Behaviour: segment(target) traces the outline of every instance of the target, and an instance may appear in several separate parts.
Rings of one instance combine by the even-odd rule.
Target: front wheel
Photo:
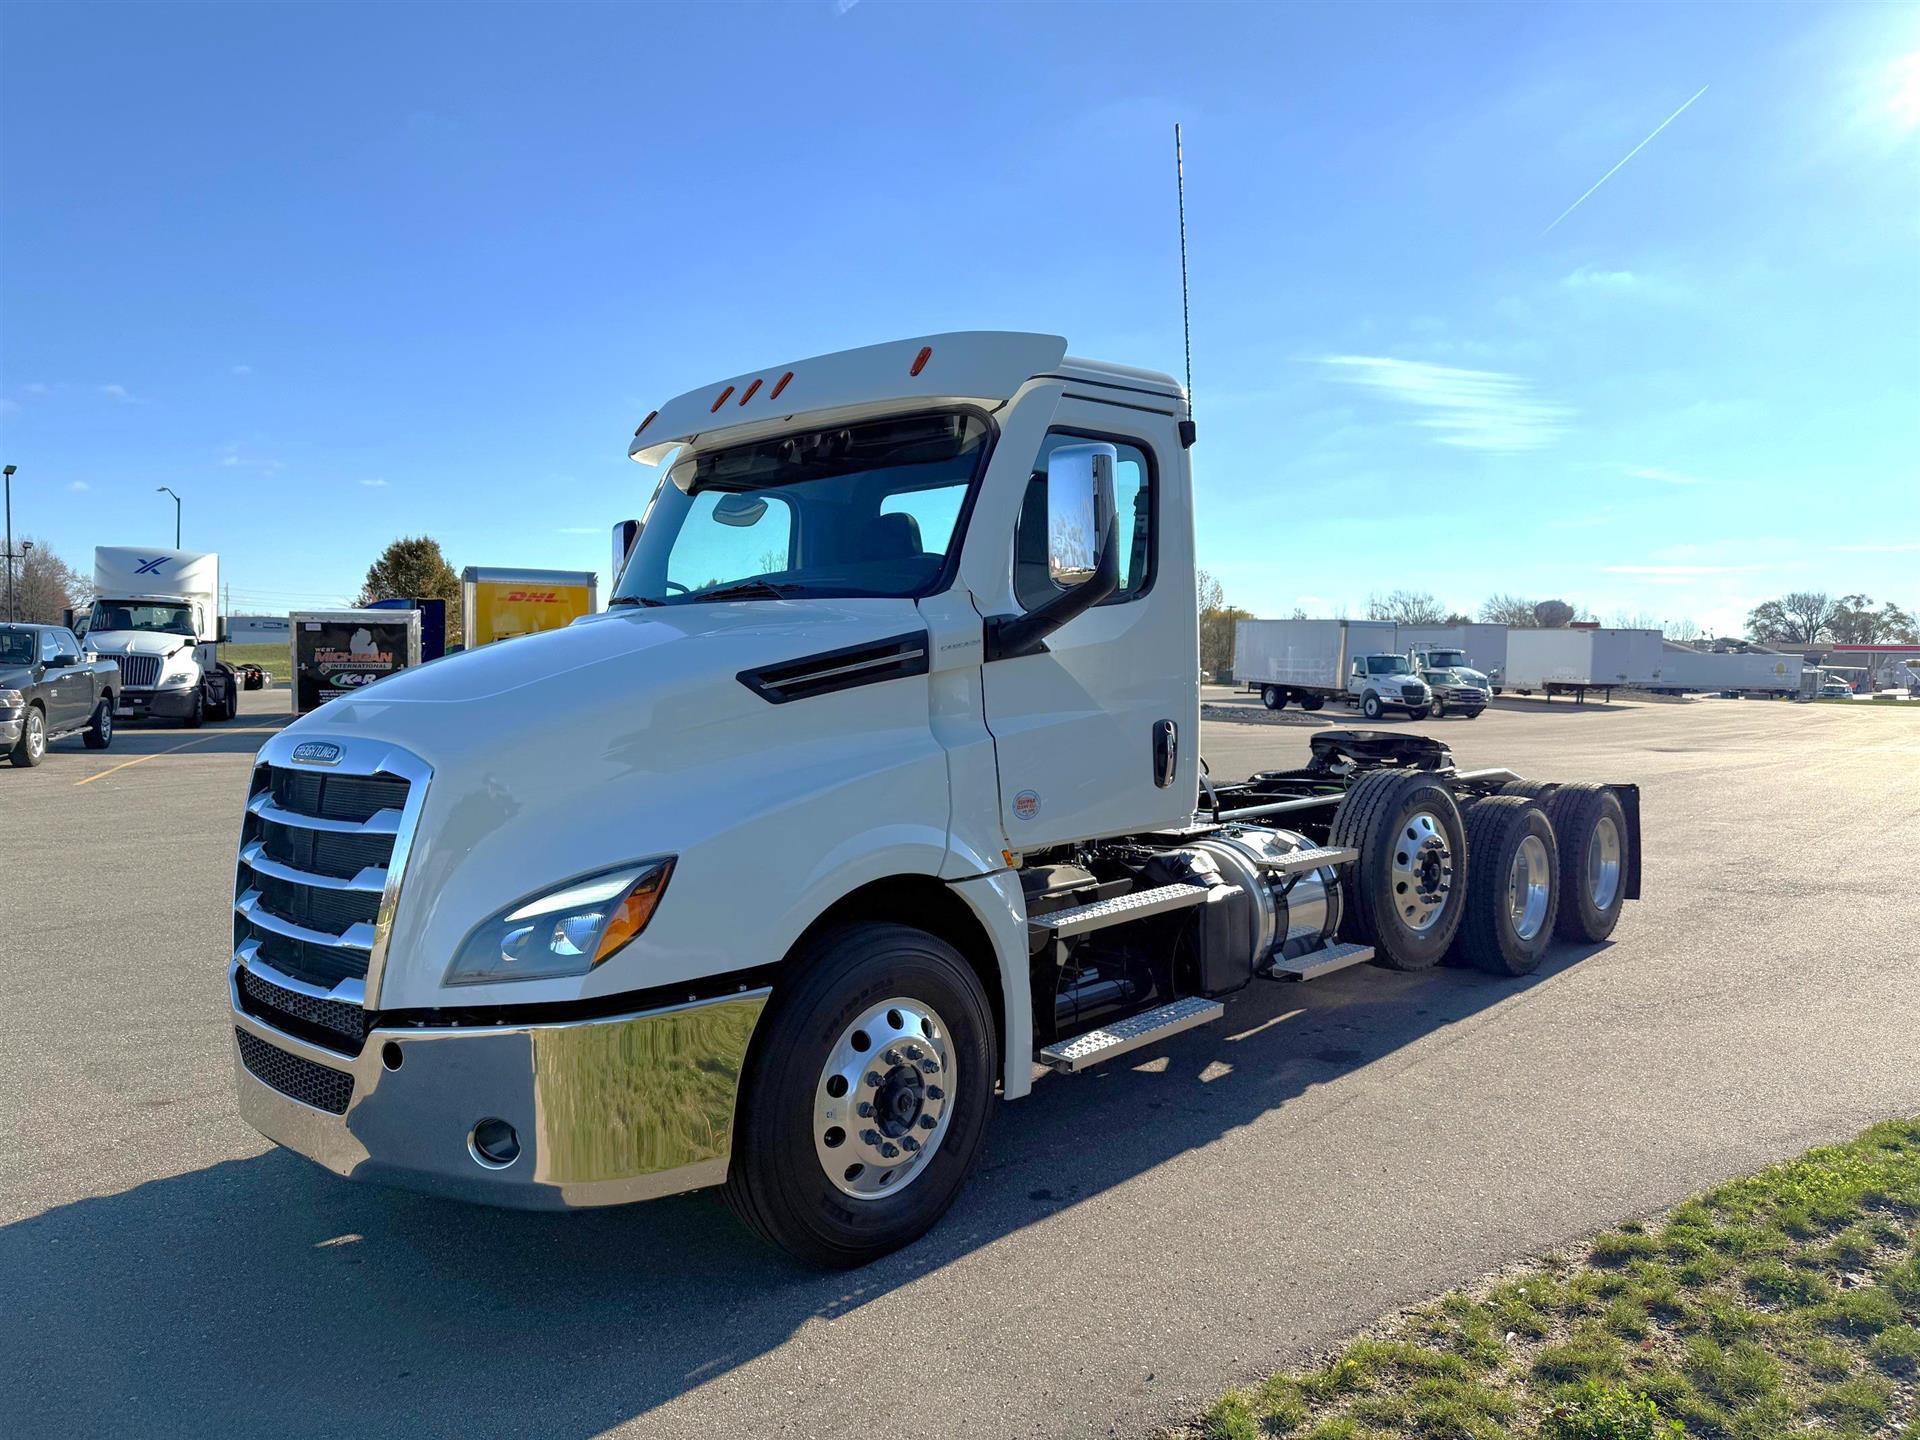
[[[113,733],[112,699],[106,696],[96,706],[90,725],[83,733],[84,744],[90,749],[105,750],[111,745]]]
[[[192,702],[188,713],[182,718],[181,723],[184,728],[200,728],[207,716],[203,691],[197,688],[193,693]]]
[[[919,1238],[947,1212],[972,1168],[984,1136],[992,1105],[996,1049],[991,1006],[978,977],[954,948],[933,935],[904,925],[870,922],[837,927],[815,938],[788,962],[795,979],[769,1005],[743,1079],[725,1199],[750,1228],[806,1263],[829,1269],[863,1265]]]
[[[23,768],[32,768],[41,764],[46,755],[46,733],[44,713],[36,706],[29,705],[23,718],[21,735],[9,753],[12,765]]]
[[[1435,719],[1443,719],[1448,713],[1443,703],[1437,703],[1432,708],[1431,713]]]
[[[1377,720],[1382,717],[1383,707],[1378,695],[1368,692],[1362,699],[1362,712],[1365,718],[1372,720]]]

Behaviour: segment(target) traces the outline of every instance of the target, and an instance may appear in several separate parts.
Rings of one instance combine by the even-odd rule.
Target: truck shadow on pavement
[[[490,1210],[354,1184],[279,1149],[145,1183],[118,1195],[82,1200],[0,1229],[0,1349],[12,1378],[0,1395],[0,1432],[17,1435],[410,1434],[596,1436],[773,1351],[809,1321],[844,1316],[971,1253],[1285,1108],[1317,1087],[1388,1060],[1405,1045],[1519,996],[1605,947],[1559,948],[1538,975],[1516,982],[1453,969],[1403,975],[1365,967],[1304,986],[1254,982],[1219,1024],[1186,1033],[1087,1076],[1050,1078],[996,1116],[980,1173],[929,1238],[863,1270],[825,1275],[803,1270],[751,1238],[710,1192],[616,1210],[553,1215]],[[1275,1177],[1248,1172],[1231,1183],[1256,1188]],[[984,1322],[942,1311],[939,1328]],[[764,1395],[739,1408],[770,1421]]]

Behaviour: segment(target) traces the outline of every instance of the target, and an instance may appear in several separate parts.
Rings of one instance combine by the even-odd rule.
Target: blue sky
[[[168,483],[186,497],[186,546],[220,551],[238,611],[345,599],[387,538],[426,529],[462,564],[605,567],[607,525],[639,510],[652,479],[623,453],[636,421],[668,395],[753,366],[902,335],[968,327],[1059,331],[1079,353],[1177,371],[1182,363],[1169,130],[1186,125],[1202,564],[1257,613],[1361,609],[1370,590],[1421,588],[1466,609],[1497,589],[1730,630],[1754,601],[1790,588],[1861,590],[1920,607],[1920,13],[1907,6],[977,7],[806,2],[777,7],[11,6],[0,23],[0,451],[17,465],[13,522],[89,569],[92,545],[169,539]],[[1556,226],[1553,219],[1704,85],[1705,93]]]

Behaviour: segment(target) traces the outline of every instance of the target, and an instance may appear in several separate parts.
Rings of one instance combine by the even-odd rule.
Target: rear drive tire
[[[1525,797],[1501,795],[1479,800],[1468,808],[1465,820],[1467,846],[1471,861],[1464,913],[1448,957],[1494,974],[1516,976],[1530,973],[1540,965],[1552,940],[1558,900],[1557,857],[1553,827],[1538,803]]]
[[[1379,720],[1383,712],[1383,706],[1377,694],[1369,692],[1364,695],[1362,702],[1362,712],[1365,718],[1372,720]]]
[[[36,705],[29,705],[23,717],[21,736],[9,752],[9,759],[15,767],[32,768],[42,764],[46,754],[46,732],[44,712]]]
[[[1287,693],[1277,687],[1267,685],[1262,692],[1262,700],[1266,709],[1278,711],[1285,708],[1287,701]]]
[[[1359,859],[1342,870],[1344,930],[1347,939],[1374,946],[1378,962],[1392,969],[1417,970],[1433,966],[1445,953],[1461,920],[1469,858],[1462,816],[1450,789],[1426,771],[1378,770],[1361,777],[1343,799],[1331,825],[1329,844],[1358,849]]]
[[[1627,872],[1630,862],[1628,832],[1621,803],[1611,790],[1600,784],[1578,783],[1558,786],[1542,806],[1553,826],[1558,849],[1558,913],[1555,933],[1574,942],[1595,943],[1607,939],[1616,927],[1624,904]]]
[[[1300,699],[1301,709],[1310,712],[1316,712],[1323,708],[1325,702],[1322,696],[1305,696]]]
[[[725,1199],[752,1230],[811,1266],[841,1268],[866,1264],[923,1236],[949,1209],[974,1165],[990,1118],[997,1067],[992,1007],[977,975],[953,947],[926,932],[899,924],[869,922],[835,927],[809,941],[787,962],[794,978],[777,990],[761,1022],[744,1074]]]
[[[87,748],[104,751],[110,746],[113,734],[112,697],[103,697],[97,705],[90,724],[83,734],[83,741]]]

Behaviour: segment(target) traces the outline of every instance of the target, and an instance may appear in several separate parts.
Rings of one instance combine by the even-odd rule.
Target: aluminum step
[[[1350,847],[1321,847],[1296,851],[1284,856],[1262,861],[1262,867],[1267,873],[1277,875],[1297,874],[1324,867],[1349,863],[1359,858],[1357,850]]]
[[[1200,997],[1188,997],[1043,1048],[1038,1055],[1040,1062],[1062,1073],[1074,1073],[1176,1034],[1216,1020],[1225,1013],[1221,1002]]]
[[[1281,958],[1273,963],[1266,974],[1275,979],[1311,980],[1350,966],[1370,961],[1375,955],[1374,947],[1351,943],[1338,943],[1291,959]]]
[[[1030,920],[1030,926],[1041,933],[1060,939],[1199,905],[1205,901],[1208,891],[1204,887],[1185,884],[1173,884],[1128,893],[1086,905],[1038,916]]]

